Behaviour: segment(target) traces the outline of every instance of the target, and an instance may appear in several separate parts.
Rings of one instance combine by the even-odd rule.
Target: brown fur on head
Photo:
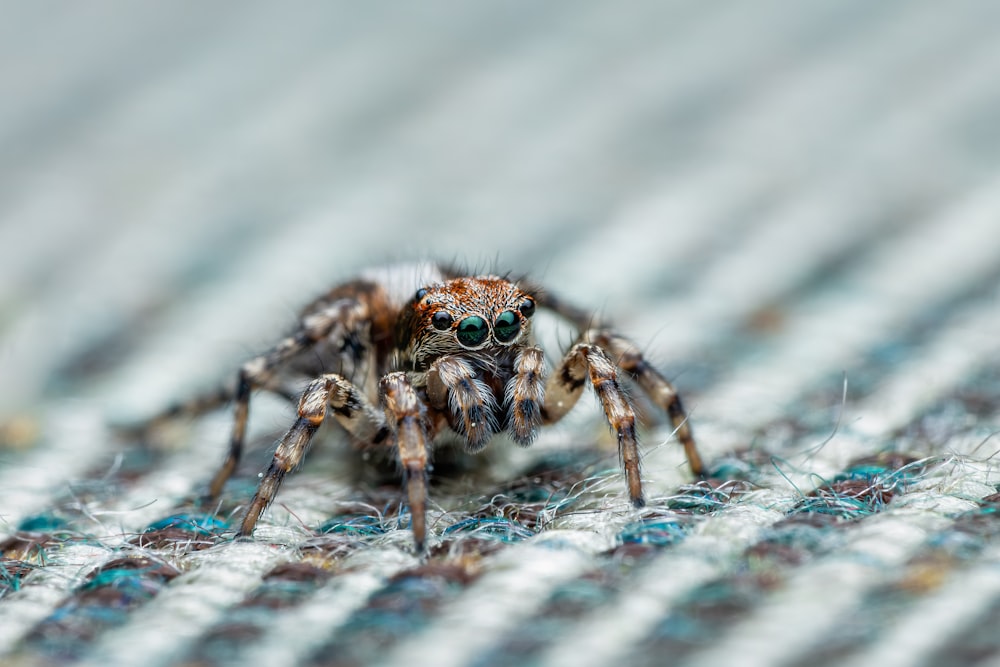
[[[515,283],[496,276],[459,277],[439,284],[428,285],[417,292],[412,301],[404,307],[397,332],[397,347],[404,363],[415,369],[426,369],[433,360],[445,354],[460,354],[487,348],[521,346],[532,343],[529,319],[535,310],[535,299]]]

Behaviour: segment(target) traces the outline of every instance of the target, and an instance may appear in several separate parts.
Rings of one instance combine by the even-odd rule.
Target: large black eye
[[[432,326],[436,329],[441,331],[446,330],[451,326],[453,319],[449,313],[445,311],[438,311],[432,315]]]
[[[419,302],[429,291],[425,288],[421,288],[415,293],[414,300]]]
[[[460,343],[466,347],[475,347],[481,344],[487,336],[489,332],[486,322],[483,318],[476,316],[469,316],[459,322],[457,336]]]
[[[524,317],[529,318],[534,314],[535,310],[535,304],[534,300],[530,298],[526,298],[519,306],[519,310]]]
[[[520,322],[516,314],[512,311],[503,311],[497,318],[494,324],[494,334],[497,340],[501,342],[508,342],[514,339],[518,334],[520,327]]]

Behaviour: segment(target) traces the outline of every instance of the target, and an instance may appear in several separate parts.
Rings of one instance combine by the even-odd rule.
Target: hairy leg
[[[530,445],[537,435],[537,431],[542,421],[541,409],[545,398],[545,363],[543,351],[537,347],[529,347],[520,352],[514,366],[515,374],[505,389],[505,399],[510,408],[510,435],[517,444],[524,446]]]
[[[427,395],[431,405],[436,409],[449,412],[454,430],[465,438],[467,449],[472,452],[480,451],[499,428],[494,415],[494,396],[482,380],[477,377],[477,369],[468,361],[460,357],[443,356],[432,363],[427,375]]]
[[[678,394],[668,380],[646,361],[639,348],[625,338],[611,331],[604,330],[589,333],[589,339],[604,348],[619,367],[633,377],[653,402],[668,414],[677,437],[683,447],[692,473],[698,477],[703,477],[705,473],[704,465],[697,448],[689,421]]]
[[[346,333],[355,329],[366,316],[366,309],[361,302],[349,299],[343,299],[318,312],[303,318],[300,329],[293,334],[283,339],[267,352],[243,364],[238,374],[234,398],[233,424],[226,458],[211,480],[205,500],[209,501],[219,497],[224,486],[235,470],[242,455],[249,412],[251,390],[271,385],[275,375],[290,358],[314,346],[318,342],[328,338],[338,326]]]
[[[336,420],[356,438],[368,440],[377,440],[388,432],[382,415],[370,403],[361,390],[340,375],[328,374],[314,380],[303,393],[298,405],[298,417],[293,425],[280,441],[271,463],[260,484],[243,518],[238,536],[249,536],[253,531],[261,515],[273,500],[286,474],[297,467],[301,462],[315,433],[323,422],[328,406]]]
[[[380,396],[388,426],[395,435],[397,451],[403,473],[412,520],[412,529],[417,552],[423,552],[426,538],[427,471],[428,463],[428,436],[426,422],[426,409],[406,375],[403,371],[386,374],[380,381]]]
[[[635,426],[635,414],[618,381],[616,366],[599,346],[584,342],[578,342],[568,351],[549,380],[545,392],[545,402],[540,413],[545,423],[553,423],[562,418],[577,402],[585,384],[589,381],[598,397],[610,426],[617,436],[620,457],[625,470],[630,500],[634,506],[640,507],[645,504],[639,467],[639,454]]]

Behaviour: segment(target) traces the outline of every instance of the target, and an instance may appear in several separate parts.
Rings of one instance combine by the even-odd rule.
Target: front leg
[[[298,406],[298,419],[281,440],[270,464],[244,516],[237,537],[251,535],[260,517],[273,500],[286,474],[299,465],[315,433],[323,422],[329,407],[337,421],[357,439],[378,441],[387,437],[388,432],[382,415],[372,407],[364,393],[342,376],[329,374],[312,381],[303,393]]]
[[[220,496],[224,486],[235,470],[241,458],[245,439],[251,393],[254,389],[271,385],[276,372],[291,358],[330,336],[338,326],[342,330],[341,337],[346,337],[348,333],[357,329],[367,316],[365,304],[353,299],[341,299],[323,310],[303,318],[300,330],[278,342],[271,350],[243,364],[238,375],[234,396],[233,423],[227,456],[209,484],[209,488],[204,500],[211,501]]]
[[[427,472],[428,462],[428,435],[426,421],[426,409],[406,375],[403,371],[386,374],[380,381],[380,398],[389,428],[395,435],[398,456],[403,472],[410,510],[413,535],[417,553],[423,552],[426,535]]]
[[[683,447],[692,473],[697,477],[705,477],[706,473],[702,459],[697,448],[689,421],[678,394],[668,380],[646,361],[638,347],[622,336],[606,330],[589,332],[589,339],[604,348],[615,361],[620,368],[630,374],[654,403],[668,414],[677,437]]]
[[[510,436],[518,445],[527,446],[533,442],[537,434],[538,427],[542,422],[542,410],[545,394],[545,363],[543,351],[537,347],[530,347],[522,350],[518,355],[514,365],[515,375],[508,383],[505,389],[505,399],[511,410],[510,425]]]
[[[607,420],[617,437],[620,457],[625,470],[630,500],[635,507],[641,507],[645,504],[639,467],[639,455],[635,424],[635,412],[625,395],[618,381],[616,366],[599,346],[580,341],[572,347],[562,360],[546,386],[544,403],[541,412],[544,423],[553,423],[562,418],[577,402],[585,385],[589,380],[602,405]]]
[[[461,357],[443,356],[432,363],[427,375],[427,393],[430,404],[438,410],[446,410],[449,414],[449,422],[456,431],[465,438],[467,451],[479,452],[499,428],[495,415],[495,400],[491,391],[479,377],[475,366]]]

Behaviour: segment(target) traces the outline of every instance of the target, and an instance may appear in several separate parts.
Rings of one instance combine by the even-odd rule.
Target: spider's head
[[[417,291],[412,300],[404,309],[398,336],[398,348],[416,369],[426,368],[434,359],[443,355],[481,351],[488,354],[529,344],[531,340],[529,320],[535,310],[535,299],[511,281],[493,276],[456,278],[439,284],[428,285]]]

